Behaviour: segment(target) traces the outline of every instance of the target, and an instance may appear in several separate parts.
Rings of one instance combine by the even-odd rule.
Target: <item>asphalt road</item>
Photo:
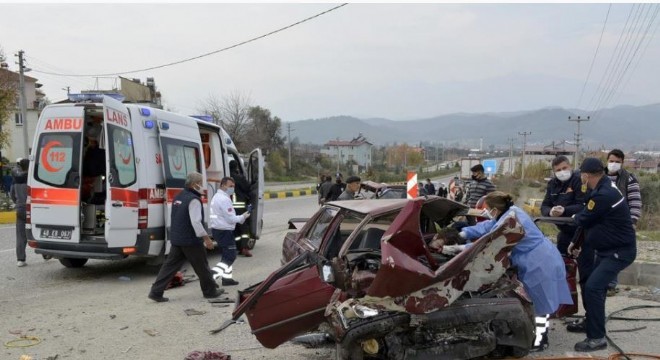
[[[0,227],[0,339],[4,343],[18,338],[18,334],[34,336],[41,342],[37,345],[21,348],[4,346],[0,351],[0,359],[17,359],[24,354],[32,356],[34,360],[47,359],[101,359],[183,359],[190,351],[221,351],[231,354],[233,359],[328,359],[334,356],[334,348],[309,349],[288,343],[273,350],[263,348],[251,334],[247,324],[233,325],[217,336],[207,332],[231,317],[231,307],[218,308],[204,300],[197,282],[165,292],[171,302],[155,303],[145,297],[159,268],[147,265],[144,259],[131,258],[115,262],[92,260],[82,269],[69,269],[62,266],[55,260],[45,261],[28,249],[28,267],[16,268],[14,249],[14,227]],[[265,205],[264,230],[262,239],[258,241],[252,258],[239,257],[234,266],[235,279],[241,282],[240,288],[260,281],[279,266],[282,238],[287,231],[286,222],[291,217],[308,217],[317,209],[315,196],[267,200]],[[610,333],[614,339],[625,351],[660,354],[660,344],[656,339],[660,326],[657,322],[628,322],[618,321],[611,324],[610,329],[624,329],[644,326],[648,328],[639,331]],[[550,337],[551,349],[538,355],[547,356],[570,355],[574,343],[581,340],[582,336],[565,332],[559,321],[554,320]],[[659,305],[657,303],[620,296],[608,298],[608,312],[628,306],[643,304]],[[660,317],[660,311],[655,309],[631,312],[625,315],[642,318]],[[206,314],[189,316],[183,312],[187,309],[195,309]],[[597,352],[593,355],[605,356],[615,350],[611,347],[606,351]],[[213,264],[218,261],[219,256],[214,254],[208,260]],[[236,288],[227,288],[233,298]]]

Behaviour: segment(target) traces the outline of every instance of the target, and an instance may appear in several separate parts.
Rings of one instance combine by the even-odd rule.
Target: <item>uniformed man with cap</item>
[[[593,250],[593,257],[594,261],[589,272],[580,274],[584,279],[582,293],[584,298],[585,314],[585,321],[583,326],[574,326],[568,331],[584,330],[587,335],[586,339],[575,344],[574,349],[579,352],[585,352],[605,349],[607,345],[605,323],[605,303],[608,284],[624,269],[634,261],[636,256],[636,238],[629,210],[624,197],[614,183],[605,175],[604,166],[598,158],[585,158],[580,168],[582,184],[586,184],[591,191],[587,193],[585,208],[573,216],[577,225],[582,227],[585,231],[584,248]],[[573,252],[574,244],[570,243],[568,252]]]

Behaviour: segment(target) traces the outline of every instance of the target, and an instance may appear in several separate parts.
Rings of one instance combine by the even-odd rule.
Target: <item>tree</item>
[[[281,135],[281,119],[277,117],[272,118],[270,110],[257,106],[249,108],[248,116],[250,120],[250,124],[247,133],[247,138],[251,147],[259,147],[267,154],[280,149],[284,146],[284,139]]]
[[[236,90],[221,98],[212,94],[203,101],[201,106],[198,110],[204,114],[212,116],[216,124],[220,124],[230,136],[237,147],[242,152],[249,151],[246,141],[250,125],[249,113],[251,106],[251,100],[249,95]]]
[[[9,127],[5,125],[7,124],[10,116],[13,112],[16,104],[17,86],[16,82],[12,80],[10,72],[6,70],[0,70],[0,145],[0,149],[5,148],[10,142]],[[2,47],[0,47],[0,64],[4,64],[6,60]]]

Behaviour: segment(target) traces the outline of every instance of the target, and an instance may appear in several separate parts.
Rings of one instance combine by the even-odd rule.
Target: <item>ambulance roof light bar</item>
[[[72,102],[92,102],[99,103],[103,102],[103,96],[108,96],[118,101],[123,102],[125,98],[122,94],[116,93],[87,93],[73,94],[73,93],[68,95],[68,100]]]
[[[188,115],[191,117],[208,122],[214,122],[214,120],[212,116],[210,115]]]

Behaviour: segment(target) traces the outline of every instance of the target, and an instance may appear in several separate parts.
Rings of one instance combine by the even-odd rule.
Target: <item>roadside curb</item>
[[[660,288],[660,264],[644,262],[638,261],[640,262],[634,262],[625,269],[619,273],[618,280],[620,285],[647,286],[651,286],[656,288]]]
[[[265,192],[264,195],[264,199],[284,198],[289,197],[307,196],[312,195],[316,195],[317,191],[313,189],[311,190],[297,190],[289,191],[269,192]]]
[[[16,222],[16,215],[15,211],[2,211],[4,212],[0,212],[0,224],[15,224]]]

